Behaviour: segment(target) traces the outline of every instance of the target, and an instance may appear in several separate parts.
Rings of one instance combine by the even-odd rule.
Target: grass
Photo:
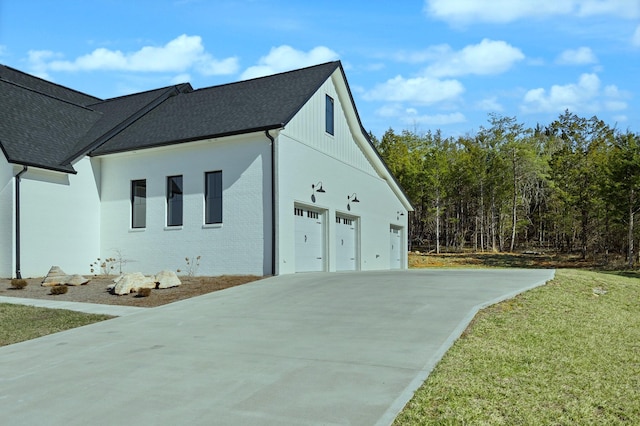
[[[98,315],[75,312],[67,310],[50,309],[19,305],[7,304],[0,304],[0,339],[0,346],[8,345],[77,327],[112,318],[111,316],[105,315]]]
[[[438,424],[539,425],[550,424],[565,425],[638,424],[640,420],[640,285],[633,274],[569,269],[561,269],[556,271],[556,278],[546,285],[481,311],[463,335],[452,347],[396,419],[394,425]]]

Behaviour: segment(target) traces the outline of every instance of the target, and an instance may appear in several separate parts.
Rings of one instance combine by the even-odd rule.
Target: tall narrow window
[[[146,180],[133,180],[131,183],[131,210],[132,214],[131,219],[131,228],[146,228]]]
[[[325,121],[326,127],[326,132],[332,135],[334,134],[334,100],[330,96],[326,95],[326,102],[325,115],[326,123]]]
[[[209,172],[205,173],[205,224],[211,224],[222,223],[222,206],[223,202],[222,195],[223,190],[222,181],[222,171],[217,171],[213,172]]]
[[[167,226],[179,226],[183,224],[183,181],[182,176],[169,176],[167,179]]]

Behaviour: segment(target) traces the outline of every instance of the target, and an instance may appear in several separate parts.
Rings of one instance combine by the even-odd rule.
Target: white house
[[[411,203],[378,155],[360,121],[341,63],[332,62],[276,75],[197,90],[183,84],[117,98],[101,100],[0,65],[0,231],[0,277],[43,276],[53,264],[70,273],[88,274],[92,262],[110,257],[126,261],[123,270],[153,273],[166,269],[187,271],[186,259],[200,258],[196,275],[245,274],[267,275],[312,271],[375,270],[407,268],[407,221]]]

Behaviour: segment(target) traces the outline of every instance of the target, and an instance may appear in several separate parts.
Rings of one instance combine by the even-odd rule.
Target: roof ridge
[[[71,105],[93,112],[98,112],[92,109],[87,106],[70,101],[71,100],[62,99],[58,97],[35,89],[6,79],[0,76],[0,81],[20,88],[49,98]]]
[[[93,98],[97,100],[101,100],[101,99],[93,95],[88,94],[80,91],[51,81],[22,71],[6,65],[0,63],[0,68],[5,68],[12,71],[28,77],[44,82],[44,83],[59,87],[81,95],[86,96]],[[6,81],[8,80],[2,79]]]
[[[194,90],[189,82],[186,82],[173,85],[142,91],[114,97],[98,100],[98,102],[87,104],[91,106],[124,99],[130,97],[142,95],[157,91],[165,91],[173,88],[177,88],[182,93],[187,93]],[[187,91],[183,91],[183,89],[191,89]]]
[[[75,159],[96,149],[118,134],[139,119],[154,109],[169,98],[178,95],[186,90],[193,89],[189,83],[182,83],[182,84],[166,87],[159,95],[110,129],[84,147],[73,153],[62,161],[61,164],[71,163]],[[149,93],[155,90],[151,90],[142,93]],[[162,90],[162,88],[156,90]]]
[[[282,76],[288,74],[297,73],[307,71],[313,68],[330,65],[335,63],[336,67],[341,66],[341,62],[337,60],[309,66],[302,68],[294,69],[290,70],[253,78],[226,83],[218,85],[203,87],[204,88],[195,89],[194,92],[202,91],[215,88],[219,88],[229,86],[251,82],[264,79],[272,78],[278,76]]]

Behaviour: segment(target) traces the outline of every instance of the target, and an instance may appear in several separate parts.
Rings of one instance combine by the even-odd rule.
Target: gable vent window
[[[222,196],[223,192],[222,175],[222,171],[217,171],[213,172],[209,172],[205,173],[205,224],[213,224],[222,223],[223,204],[223,200]]]
[[[183,177],[181,176],[169,176],[167,179],[167,226],[181,226],[183,223]]]
[[[327,95],[326,94],[325,117],[325,129],[328,134],[334,135],[334,99]]]
[[[131,228],[146,228],[146,180],[133,180],[131,183]]]

